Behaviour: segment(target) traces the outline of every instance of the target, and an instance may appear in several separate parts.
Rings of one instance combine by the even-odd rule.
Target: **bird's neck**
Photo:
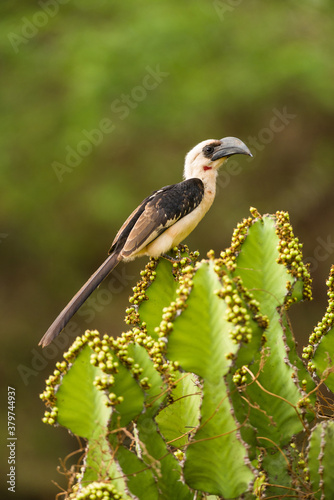
[[[217,170],[211,167],[207,166],[198,166],[197,168],[185,169],[184,176],[185,179],[193,178],[197,178],[201,179],[204,185],[205,190],[208,191],[214,195],[216,190]]]

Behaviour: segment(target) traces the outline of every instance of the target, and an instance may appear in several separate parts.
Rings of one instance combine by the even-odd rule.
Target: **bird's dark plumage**
[[[151,242],[178,220],[189,213],[200,204],[204,195],[204,186],[202,181],[197,178],[192,178],[173,185],[168,185],[154,192],[142,202],[126,221],[116,236],[109,251],[110,254],[115,251],[120,252],[125,259]]]

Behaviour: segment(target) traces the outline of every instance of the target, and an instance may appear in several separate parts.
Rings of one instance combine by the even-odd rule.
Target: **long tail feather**
[[[121,260],[119,254],[111,254],[87,281],[62,311],[55,320],[42,338],[39,343],[42,347],[49,345],[54,339],[64,328],[76,312],[91,294],[115,267],[119,262]]]

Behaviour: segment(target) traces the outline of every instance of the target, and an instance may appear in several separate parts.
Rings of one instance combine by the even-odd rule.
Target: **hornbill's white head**
[[[186,156],[184,170],[184,178],[187,179],[195,177],[204,178],[208,175],[212,175],[213,172],[215,177],[218,169],[230,156],[237,154],[244,154],[252,157],[252,155],[249,149],[240,139],[232,137],[227,137],[220,140],[211,139],[203,141],[195,146]]]

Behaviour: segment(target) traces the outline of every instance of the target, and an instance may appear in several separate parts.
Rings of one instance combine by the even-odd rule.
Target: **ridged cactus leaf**
[[[115,487],[117,491],[123,494],[124,500],[130,498],[126,494],[126,483],[125,478],[120,475],[118,466],[113,457],[106,435],[102,436],[98,436],[98,439],[89,441],[87,445],[84,465],[81,468],[81,472],[78,483],[83,486],[94,482],[104,480]]]
[[[249,423],[257,430],[257,434],[272,440],[280,446],[287,444],[292,435],[303,429],[302,414],[298,407],[304,405],[301,401],[304,395],[299,384],[299,374],[297,368],[290,362],[289,357],[291,349],[295,349],[290,340],[288,346],[286,338],[286,330],[284,326],[285,316],[285,305],[291,294],[291,288],[297,279],[290,272],[288,265],[284,265],[278,249],[289,248],[289,252],[295,252],[297,257],[296,243],[289,227],[283,227],[286,234],[285,239],[278,229],[279,223],[274,217],[264,216],[250,223],[243,233],[244,240],[239,246],[235,262],[236,266],[234,274],[240,276],[245,287],[251,291],[255,298],[260,304],[260,312],[269,318],[269,325],[265,332],[266,339],[265,350],[249,369],[253,372],[253,376],[248,375],[248,384],[243,392],[248,402],[244,401],[244,419],[249,414]],[[302,378],[307,377],[309,388],[313,390],[314,384],[302,369]],[[291,266],[290,253],[284,254]],[[238,419],[243,419],[239,410]],[[261,446],[271,446],[262,442]]]
[[[160,374],[154,367],[152,361],[143,347],[130,343],[127,349],[127,353],[142,370],[140,376],[141,380],[145,379],[144,398],[144,407],[137,415],[135,421],[135,428],[128,432],[133,433],[133,441],[130,450],[121,446],[116,434],[109,438],[117,451],[116,458],[118,463],[127,479],[127,486],[131,493],[141,500],[146,500],[151,498],[168,499],[170,494],[182,500],[192,500],[193,496],[186,485],[182,484],[179,480],[181,472],[181,467],[177,459],[169,453],[165,442],[159,432],[154,418],[167,395],[166,384]],[[127,437],[120,431],[119,436],[125,438]],[[179,418],[178,414],[175,419]]]
[[[256,299],[261,303],[261,311],[267,314],[271,314],[275,308],[283,304],[287,291],[287,281],[292,282],[292,278],[288,273],[285,267],[277,263],[279,256],[278,248],[279,238],[276,233],[275,217],[270,216],[265,216],[252,221],[249,227],[245,227],[244,240],[239,242],[240,246],[237,250],[236,265],[235,274],[241,277],[244,284],[247,288],[251,290]]]
[[[86,458],[80,479],[81,483],[94,482],[101,478],[109,477],[112,472],[112,459],[107,438],[107,426],[111,413],[111,408],[106,405],[107,401],[106,395],[93,385],[96,377],[103,375],[102,369],[91,364],[92,349],[86,344],[78,353],[64,376],[56,393],[56,402],[58,410],[58,423],[69,429],[77,435],[87,439]],[[125,480],[120,480],[118,486],[122,486]]]
[[[156,421],[162,434],[167,442],[174,447],[178,448],[184,446],[189,440],[189,436],[198,425],[199,422],[201,397],[200,384],[195,375],[188,373],[180,376],[176,386],[170,393],[168,403],[157,416]]]
[[[128,346],[128,354],[141,369],[141,373],[138,380],[143,383],[144,393],[145,412],[150,414],[153,417],[157,412],[162,403],[167,397],[166,391],[167,385],[158,371],[154,367],[153,361],[152,361],[144,347],[131,342]]]
[[[325,336],[323,336],[320,342],[316,348],[315,353],[312,359],[312,363],[316,369],[317,374],[319,378],[323,379],[326,386],[334,393],[334,327],[327,331]]]
[[[320,486],[321,477],[319,472],[322,447],[322,443],[323,425],[318,423],[313,429],[309,440],[308,455],[308,464],[310,480],[312,487],[312,491],[315,499],[322,499],[322,492]]]
[[[201,377],[203,386],[203,396],[200,423],[187,449],[184,475],[186,482],[190,487],[229,498],[233,498],[245,491],[254,477],[252,470],[245,462],[247,453],[244,445],[238,437],[237,424],[233,416],[224,378],[232,363],[230,354],[237,352],[238,344],[234,343],[230,335],[231,325],[225,318],[227,305],[216,293],[222,286],[212,264],[202,262],[188,285],[192,286],[185,310],[175,319],[173,329],[168,341],[167,354],[168,358],[179,362],[182,368]],[[233,459],[227,450],[233,449]]]
[[[203,383],[203,399],[201,407],[201,416],[200,425],[191,440],[187,448],[184,470],[184,476],[187,483],[191,488],[222,496],[226,498],[234,498],[241,494],[248,489],[255,476],[246,458],[247,452],[245,444],[241,442],[238,432],[238,425],[232,414],[232,409],[223,377],[221,381],[205,379]]]
[[[127,490],[139,500],[159,500],[159,490],[152,469],[147,467],[147,466],[136,454],[123,446],[119,446],[117,449],[116,459],[118,466],[116,476],[120,476],[120,469],[125,477]]]
[[[209,377],[220,382],[222,375],[226,374],[233,361],[227,355],[236,353],[239,347],[237,343],[234,343],[230,335],[233,326],[227,321],[226,316],[227,307],[225,302],[217,296],[216,292],[220,290],[222,285],[210,262],[201,262],[198,267],[191,282],[184,286],[188,291],[192,287],[186,303],[187,307],[174,321],[173,330],[168,339],[167,352],[168,359],[179,362],[183,369],[204,378]],[[219,364],[219,370],[215,371],[213,367]]]
[[[282,313],[281,318],[282,326],[284,334],[284,340],[287,347],[287,356],[286,360],[295,371],[298,376],[299,377],[295,379],[298,384],[307,395],[307,397],[312,405],[314,405],[316,400],[316,394],[314,390],[315,385],[312,377],[305,365],[300,357],[297,352],[295,340],[292,331],[291,324],[287,316],[281,308]],[[312,417],[313,419],[313,414],[306,414],[307,418]]]
[[[194,493],[191,493],[187,485],[180,481],[181,473],[181,466],[178,460],[169,451],[164,440],[160,434],[154,420],[144,413],[140,415],[137,421],[136,426],[138,433],[138,441],[141,447],[141,458],[146,466],[153,472],[159,493],[159,500],[169,500],[172,498],[183,500],[194,500]],[[140,482],[140,473],[137,478]],[[143,500],[147,500],[144,495]]]
[[[320,461],[322,467],[319,471],[321,479],[320,483],[320,487],[323,492],[323,498],[334,498],[334,476],[333,472],[334,454],[334,421],[322,422],[323,432],[321,437],[322,439],[322,446],[321,450],[323,455],[321,456]]]
[[[106,406],[107,401],[107,397],[104,393],[97,389],[93,383],[96,377],[104,374],[98,367],[91,365],[90,358],[94,351],[86,344],[77,355],[67,372],[63,377],[60,386],[56,393],[56,403],[58,410],[58,423],[70,429],[73,434],[89,439],[94,439],[101,429],[105,429],[111,414],[111,408]]]
[[[152,284],[147,288],[146,293],[148,300],[145,300],[140,303],[139,312],[141,321],[146,323],[147,333],[156,339],[155,327],[159,326],[161,320],[163,308],[170,305],[170,304],[175,298],[175,293],[178,285],[172,274],[172,263],[164,259],[160,259],[157,265],[153,262],[149,264],[144,272],[152,274]],[[153,280],[156,273],[158,275],[158,279]],[[152,272],[149,267],[150,264],[152,266]]]
[[[113,410],[111,427],[114,429],[116,426],[125,427],[144,409],[144,395],[143,391],[136,380],[134,378],[132,373],[128,369],[128,368],[121,363],[119,363],[116,374],[114,376],[114,382],[110,389],[109,398],[111,393],[115,402]]]
[[[320,423],[315,426],[309,439],[308,458],[307,462],[308,464],[310,479],[314,496],[314,498],[325,499],[329,499],[334,498],[334,477],[333,473],[334,453],[334,423],[331,419]]]
[[[318,376],[327,386],[334,393],[334,266],[332,266],[329,277],[327,281],[328,291],[328,305],[325,313],[321,321],[320,320],[312,333],[311,333],[308,346],[304,348],[303,357],[309,361],[309,367],[312,372],[316,371]]]
[[[266,479],[265,496],[261,496],[260,498],[274,498],[278,499],[285,498],[295,498],[296,491],[292,484],[291,470],[289,472],[290,464],[283,450],[272,450],[264,456],[262,462],[262,466],[266,473]]]

